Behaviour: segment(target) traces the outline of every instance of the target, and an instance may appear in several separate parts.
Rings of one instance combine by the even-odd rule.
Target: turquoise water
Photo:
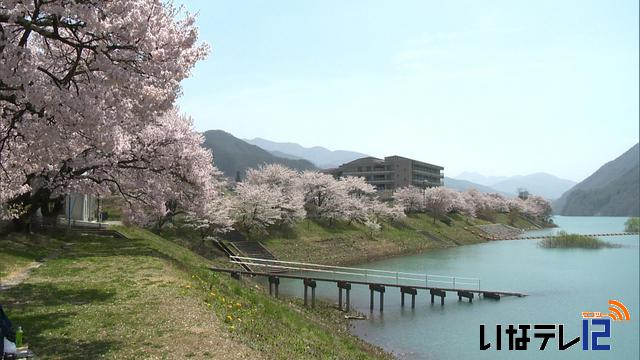
[[[356,308],[367,315],[367,320],[354,321],[352,332],[369,342],[379,345],[402,359],[487,359],[491,358],[546,359],[639,359],[639,259],[638,236],[618,236],[605,239],[625,246],[618,248],[593,250],[571,249],[546,249],[538,247],[539,240],[518,240],[500,241],[433,251],[423,254],[364,264],[359,267],[410,272],[475,277],[481,278],[482,289],[514,291],[527,293],[527,298],[505,297],[499,301],[476,298],[473,303],[461,302],[451,292],[445,300],[445,306],[431,305],[426,291],[419,291],[414,311],[409,307],[401,308],[399,289],[387,288],[384,313],[378,312],[378,295],[374,311],[369,313],[369,288],[353,285],[352,301]],[[580,315],[582,311],[600,311],[607,314],[609,299],[621,300],[631,312],[631,321],[612,323],[612,338],[600,341],[611,346],[611,351],[582,351],[580,342],[564,352],[557,350],[557,339],[551,339],[545,351],[538,350],[541,340],[532,338],[527,351],[509,351],[507,338],[503,329],[502,350],[479,350],[479,325],[486,324],[488,340],[494,342],[496,324],[531,324],[565,324],[565,340],[581,336],[582,327]],[[625,218],[609,217],[554,217],[559,228],[539,231],[534,233],[554,232],[560,229],[577,233],[623,232]],[[318,284],[318,296],[337,303],[336,285]],[[302,295],[302,285],[298,282],[283,283],[283,293],[298,296]]]

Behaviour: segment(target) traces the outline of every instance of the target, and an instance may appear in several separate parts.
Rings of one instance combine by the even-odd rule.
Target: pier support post
[[[350,308],[350,290],[351,286],[352,285],[348,284],[349,286],[350,287],[346,289],[346,302],[345,311],[348,312],[349,312]]]
[[[405,294],[409,294],[412,296],[411,301],[411,307],[415,309],[415,297],[417,294],[417,289],[410,287],[400,287],[401,295],[401,306],[404,307],[404,296]]]
[[[431,300],[431,304],[434,304],[434,296],[439,296],[441,299],[441,306],[445,305],[444,304],[444,300],[446,296],[446,292],[442,290],[438,289],[432,289],[430,290]]]
[[[339,292],[339,298],[338,305],[340,309],[340,310],[347,311],[348,313],[350,306],[350,296],[351,284],[347,282],[343,281],[339,281],[338,280],[337,285]],[[342,300],[343,288],[346,292],[346,310],[343,310],[342,304]]]
[[[275,290],[275,297],[278,298],[279,288],[279,284],[280,282],[279,277],[275,276],[270,276],[268,277],[269,283],[269,294],[272,295],[272,284]]]
[[[384,304],[384,296],[385,288],[383,285],[371,284],[369,285],[370,293],[370,310],[373,310],[374,302],[374,291],[375,291],[379,292],[380,296],[380,312],[383,312]]]
[[[370,310],[372,311],[374,307],[374,290],[373,290],[370,285]]]
[[[468,299],[471,304],[475,295],[471,292],[467,291],[458,291],[457,293],[459,300],[460,301],[461,301],[463,297]]]
[[[312,279],[308,278],[304,278],[306,279],[303,279],[304,287],[304,304],[306,307],[307,303],[307,288],[311,288],[311,306],[315,308],[315,289],[317,285],[316,281]]]

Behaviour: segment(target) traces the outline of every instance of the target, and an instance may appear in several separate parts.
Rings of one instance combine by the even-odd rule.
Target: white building
[[[68,219],[78,221],[97,221],[98,203],[98,198],[92,195],[78,194],[70,194],[65,197],[65,219]]]

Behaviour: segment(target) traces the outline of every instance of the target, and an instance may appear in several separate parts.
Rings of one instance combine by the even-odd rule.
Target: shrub
[[[640,232],[640,218],[638,217],[630,217],[625,223],[625,232]]]
[[[538,245],[545,248],[578,248],[591,249],[608,248],[619,247],[620,245],[607,242],[594,237],[576,234],[572,234],[562,231],[556,236],[544,239]]]

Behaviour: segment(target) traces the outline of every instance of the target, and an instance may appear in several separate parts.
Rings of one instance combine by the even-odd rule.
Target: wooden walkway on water
[[[578,234],[581,236],[595,237],[612,236],[620,236],[639,235],[640,233],[634,232],[621,232],[619,233],[606,233],[584,234]],[[545,236],[525,236],[513,238],[511,238],[515,240],[520,239],[539,239],[552,238],[559,237],[556,235],[549,235]]]
[[[499,300],[501,297],[508,296],[522,297],[527,295],[518,292],[490,290],[482,289],[480,279],[467,277],[436,275],[392,271],[384,270],[334,266],[244,257],[232,256],[230,262],[242,266],[245,270],[211,267],[210,271],[228,273],[238,280],[243,275],[267,277],[269,284],[269,293],[278,297],[278,289],[281,279],[294,279],[301,280],[304,287],[304,305],[308,304],[309,288],[311,292],[311,306],[315,306],[315,291],[318,282],[336,283],[338,291],[338,304],[341,310],[349,311],[350,303],[350,291],[353,285],[368,286],[370,293],[370,309],[374,309],[374,294],[379,293],[379,310],[384,311],[384,297],[387,288],[398,288],[401,296],[401,306],[404,306],[405,295],[411,295],[411,307],[415,308],[415,299],[419,291],[428,291],[432,305],[438,296],[442,306],[447,293],[453,293],[460,302],[463,298],[472,303],[475,296]],[[248,270],[255,267],[264,268],[264,271]],[[283,273],[283,271],[294,272],[303,272],[304,274]],[[343,307],[343,292],[346,294],[344,309]]]

